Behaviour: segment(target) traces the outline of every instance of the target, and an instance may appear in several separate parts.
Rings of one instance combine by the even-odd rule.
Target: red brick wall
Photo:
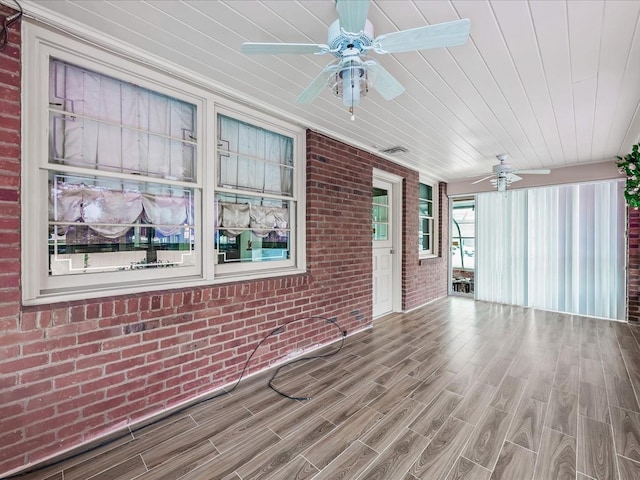
[[[20,299],[20,50],[19,23],[10,30],[10,44],[0,57],[0,264],[0,475],[77,446],[235,381],[256,344],[277,326],[292,321],[281,333],[268,339],[253,358],[249,372],[259,371],[290,354],[338,339],[339,331],[331,324],[309,318],[314,316],[335,317],[341,328],[353,332],[371,325],[371,188],[373,167],[392,172],[405,178],[403,276],[404,308],[412,308],[446,291],[446,284],[435,286],[444,276],[433,274],[429,263],[420,265],[414,248],[417,228],[417,173],[311,131],[307,136],[307,274],[281,278],[21,308]]]
[[[0,465],[6,461],[7,455],[3,455],[4,446],[17,444],[23,441],[25,433],[21,428],[14,429],[11,424],[14,418],[23,412],[23,405],[11,400],[12,391],[18,388],[21,382],[17,371],[22,367],[14,362],[20,357],[22,339],[18,333],[21,329],[20,308],[20,127],[20,46],[21,42],[19,22],[12,24],[8,32],[8,43],[5,49],[0,52],[0,246],[0,329],[0,412]],[[4,16],[16,13],[0,4],[0,15]],[[40,390],[42,381],[34,381],[30,387],[32,391]],[[13,466],[21,464],[15,461],[0,468],[0,472],[5,471],[7,466]],[[32,365],[37,368],[39,364],[36,359]],[[15,452],[9,454],[8,457],[16,456]]]
[[[640,322],[640,211],[633,208],[627,208],[628,245],[627,268],[627,304],[628,310],[627,317],[630,322]]]
[[[438,230],[437,257],[419,259],[419,254],[415,247],[418,236],[418,176],[405,184],[405,197],[404,201],[406,220],[405,232],[407,237],[404,242],[405,248],[404,254],[403,271],[407,272],[403,279],[404,310],[410,310],[420,306],[434,299],[448,295],[448,246],[449,242],[448,227],[449,223],[448,216],[449,209],[445,183],[440,183],[438,190]]]
[[[313,211],[308,204],[307,227],[307,242],[310,249],[318,248],[326,257],[333,249],[340,260],[337,264],[325,264],[334,261],[327,259],[319,266],[324,276],[326,268],[355,268],[360,271],[363,285],[371,289],[371,263],[372,247],[370,235],[371,223],[371,189],[374,168],[380,169],[403,178],[403,189],[402,232],[403,238],[402,263],[402,310],[410,310],[437,298],[447,295],[447,256],[420,260],[417,248],[418,230],[418,173],[403,166],[391,163],[372,154],[340,143],[322,135],[310,132],[307,138],[308,154],[308,165],[307,200],[329,198],[322,210]],[[445,184],[440,184],[439,191],[440,228],[439,249],[443,251],[442,245],[448,245],[448,207]],[[351,253],[343,254],[341,247],[342,242],[356,245],[360,253],[356,259]],[[322,232],[341,238],[336,246]],[[371,317],[371,304],[367,305],[366,315]],[[314,180],[316,173],[320,175],[320,183]]]
[[[19,285],[20,267],[20,208],[19,204],[20,182],[20,87],[21,80],[20,55],[20,21],[10,27],[8,34],[9,43],[4,50],[0,52],[0,234],[2,238],[2,249],[0,249],[0,332],[15,328],[19,309],[18,304],[20,297]],[[5,350],[0,347],[0,359],[12,356],[13,350]],[[0,15],[14,14],[12,10],[0,5]],[[0,389],[3,381],[0,376]]]

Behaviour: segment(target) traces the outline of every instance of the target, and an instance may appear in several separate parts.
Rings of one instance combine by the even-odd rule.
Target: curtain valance
[[[117,238],[125,234],[132,224],[143,220],[154,226],[158,232],[164,235],[176,234],[184,225],[189,223],[190,198],[169,195],[144,193],[137,191],[116,191],[90,185],[58,183],[50,192],[49,220],[56,222],[82,222],[101,235],[108,238]]]
[[[270,232],[275,230],[278,235],[285,235],[289,224],[289,212],[287,208],[272,206],[267,206],[247,204],[220,203],[218,210],[218,223],[224,230],[226,235],[230,237],[235,237],[250,228],[254,235],[260,238],[266,237]]]

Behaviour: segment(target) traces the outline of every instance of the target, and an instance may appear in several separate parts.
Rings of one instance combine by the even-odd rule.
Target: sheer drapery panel
[[[538,308],[621,320],[625,318],[625,206],[622,190],[623,184],[618,181],[547,188],[530,189],[528,208],[531,226],[529,230],[529,306]]]
[[[526,273],[527,263],[527,216],[526,212],[527,196],[526,190],[513,190],[505,192],[494,192],[487,194],[479,194],[476,199],[476,216],[475,283],[476,299],[511,304],[526,305],[527,279]]]
[[[612,181],[586,184],[569,185],[478,194],[476,199],[477,213],[477,251],[476,294],[478,299],[597,317],[623,320],[625,315],[625,207],[621,182]]]

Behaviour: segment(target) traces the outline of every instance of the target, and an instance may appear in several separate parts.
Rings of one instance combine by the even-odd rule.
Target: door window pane
[[[389,240],[389,206],[388,191],[377,187],[373,187],[372,226],[372,237],[374,241]]]

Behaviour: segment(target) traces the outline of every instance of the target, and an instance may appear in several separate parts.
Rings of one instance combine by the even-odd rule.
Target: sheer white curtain
[[[529,305],[533,307],[607,318],[624,319],[625,310],[625,209],[621,182],[605,182],[601,183],[533,189],[529,193],[530,226],[529,231]]]
[[[503,303],[526,305],[527,279],[526,271],[527,257],[527,199],[525,190],[512,190],[505,192],[494,192],[478,195],[476,201],[476,258],[475,287],[477,299]]]
[[[195,123],[195,107],[191,105],[125,82],[56,61],[51,62],[51,75],[54,80],[51,84],[50,99],[51,103],[60,107],[67,115],[56,113],[53,118],[53,139],[55,155],[65,163],[95,168],[101,170],[142,173],[174,180],[191,180],[193,173],[194,149],[183,141],[194,135]]]
[[[519,305],[604,318],[625,319],[625,210],[622,181],[605,182],[487,193],[477,195],[477,249],[476,294],[478,299]]]
[[[227,151],[221,156],[220,169],[220,184],[240,188],[246,188],[252,191],[265,192],[287,195],[292,194],[293,139],[225,116],[219,115],[219,140],[224,143]]]

